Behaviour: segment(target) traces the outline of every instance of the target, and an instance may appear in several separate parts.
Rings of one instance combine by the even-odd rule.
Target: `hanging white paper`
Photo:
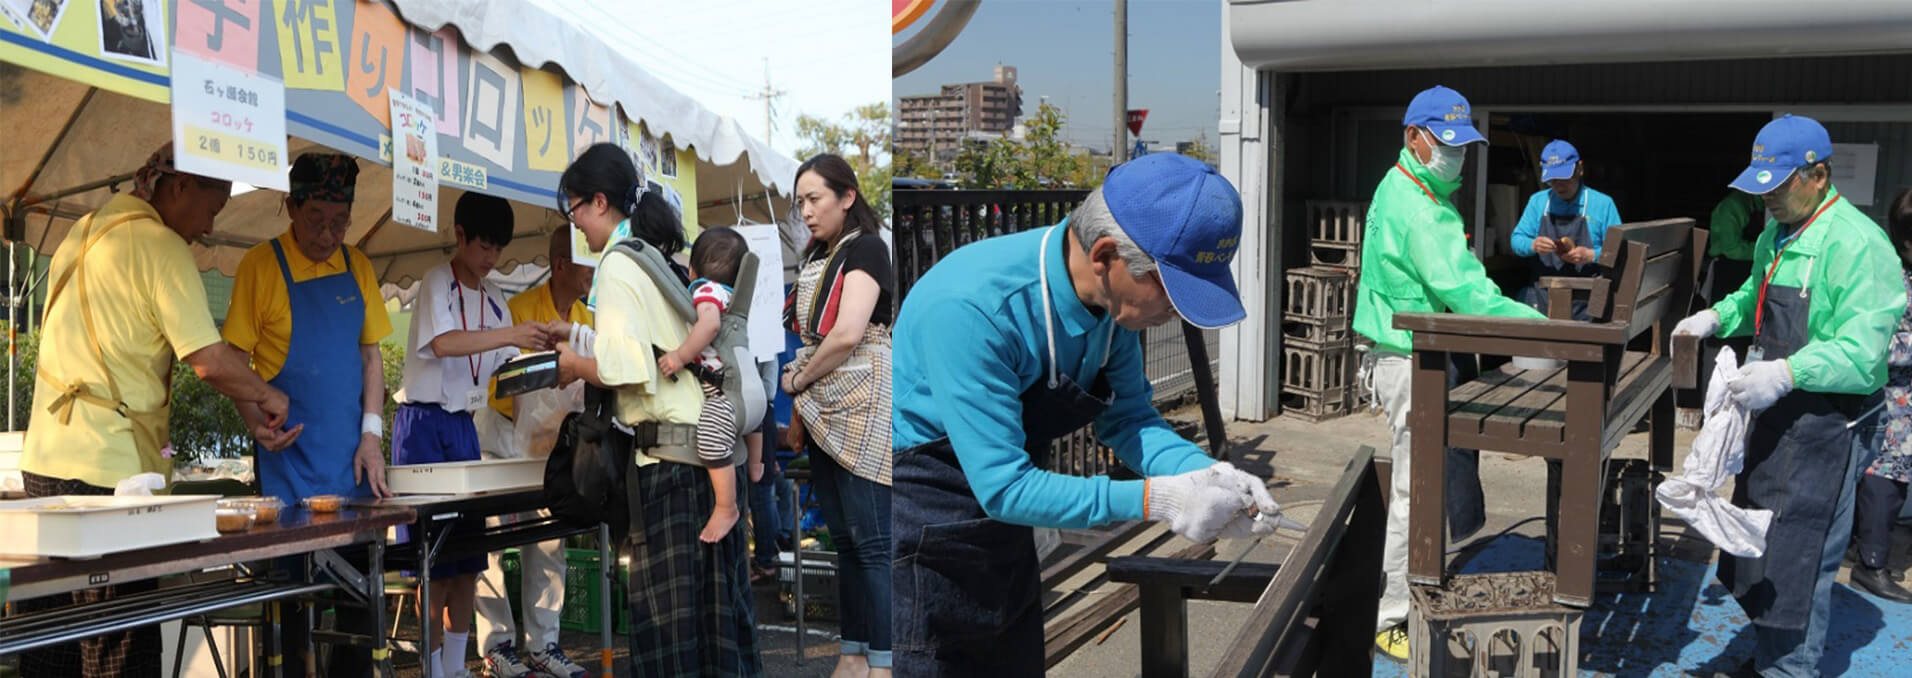
[[[172,53],[171,106],[175,162],[178,171],[284,191],[289,189],[284,85],[281,81],[205,59],[193,53],[174,49]]]
[[[392,126],[393,205],[392,220],[423,230],[435,232],[437,228],[438,183],[436,173],[439,166],[436,147],[435,114],[429,107],[422,106],[412,97],[397,91],[390,91],[390,102]]]
[[[782,246],[777,226],[773,224],[741,224],[733,227],[745,239],[750,251],[758,257],[759,263],[755,294],[751,303],[749,323],[749,342],[753,355],[761,362],[774,361],[785,345],[784,330],[780,323],[783,300],[783,281]]]

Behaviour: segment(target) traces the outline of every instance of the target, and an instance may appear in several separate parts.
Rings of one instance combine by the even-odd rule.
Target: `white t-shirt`
[[[491,376],[501,364],[520,353],[514,346],[467,356],[440,358],[431,350],[431,341],[450,331],[480,331],[512,326],[507,296],[492,282],[480,280],[480,290],[459,285],[448,262],[432,269],[425,275],[414,303],[401,389],[394,397],[401,403],[436,403],[446,410],[455,412],[473,410],[485,406]]]

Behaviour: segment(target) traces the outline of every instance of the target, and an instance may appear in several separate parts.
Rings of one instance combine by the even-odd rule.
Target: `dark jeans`
[[[785,533],[787,525],[780,507],[787,505],[782,501],[784,477],[770,450],[765,450],[766,457],[764,473],[761,480],[750,484],[750,504],[754,545],[754,563],[761,568],[770,568],[775,566],[779,554],[778,537]],[[771,443],[766,439],[766,447]]]
[[[891,528],[891,488],[857,476],[821,452],[813,441],[808,441],[816,493],[837,554],[840,604],[842,611],[842,637],[846,654],[861,654],[858,649],[867,649],[872,666],[889,667],[891,646],[891,581],[892,559]]]
[[[1861,561],[1868,568],[1884,568],[1888,566],[1894,525],[1907,499],[1907,485],[1876,475],[1861,473],[1857,493],[1854,532]]]

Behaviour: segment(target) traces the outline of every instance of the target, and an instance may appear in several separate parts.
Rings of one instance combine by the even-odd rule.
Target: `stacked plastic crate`
[[[1360,258],[1360,248],[1367,203],[1316,201],[1307,204],[1307,220],[1310,226],[1310,266],[1286,272],[1283,319],[1282,406],[1285,413],[1317,421],[1343,416],[1361,405],[1364,397],[1355,378],[1358,357],[1355,335],[1351,327]]]

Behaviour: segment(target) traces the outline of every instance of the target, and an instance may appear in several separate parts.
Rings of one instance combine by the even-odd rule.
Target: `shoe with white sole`
[[[488,649],[484,658],[486,671],[488,678],[530,678],[534,673],[520,658],[514,643],[507,641]]]
[[[588,670],[567,658],[559,644],[549,642],[543,650],[533,650],[525,664],[543,678],[589,678],[590,674]]]
[[[1405,625],[1395,625],[1378,633],[1376,637],[1377,648],[1384,655],[1393,661],[1405,663],[1409,658],[1409,637]]]

